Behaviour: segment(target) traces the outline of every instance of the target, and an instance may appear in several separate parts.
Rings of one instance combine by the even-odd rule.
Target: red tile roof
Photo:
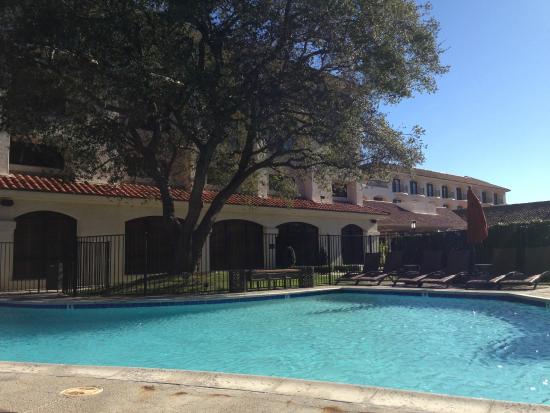
[[[499,205],[483,207],[484,212],[489,226],[512,224],[525,224],[537,221],[550,221],[550,201],[540,201],[536,202],[515,204]],[[459,211],[455,211],[455,213],[466,221],[467,208]]]
[[[412,173],[412,175],[421,176],[430,178],[434,178],[452,181],[468,185],[475,186],[489,187],[506,191],[510,191],[510,190],[501,186],[497,185],[478,179],[467,176],[461,176],[444,173],[428,170],[418,168],[414,168],[411,170],[403,170],[403,172],[408,173]]]
[[[424,214],[414,213],[403,208],[396,204],[386,202],[370,201],[364,201],[365,205],[375,204],[377,208],[387,213],[388,216],[381,218],[378,223],[378,228],[380,232],[401,232],[410,230],[411,221],[416,221],[416,231],[420,232],[424,232],[440,230],[461,230],[466,229],[466,222],[448,208],[436,208],[437,214]]]
[[[103,183],[74,182],[64,180],[60,178],[21,174],[0,176],[0,190],[14,190],[44,192],[60,194],[89,195],[122,198],[155,199],[160,199],[159,191],[154,185],[125,183],[115,185]],[[368,205],[360,206],[341,202],[330,204],[317,203],[310,200],[300,199],[286,199],[269,197],[265,198],[250,195],[234,194],[229,199],[227,203],[233,205],[246,205],[264,207],[301,209],[351,213],[365,213],[379,215],[386,215],[384,211],[379,209],[374,205]],[[181,188],[172,188],[172,195],[176,201],[189,201],[189,193]],[[203,202],[210,203],[216,195],[216,191],[203,191]]]

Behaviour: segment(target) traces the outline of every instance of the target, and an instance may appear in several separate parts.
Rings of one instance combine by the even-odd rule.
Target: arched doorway
[[[352,224],[342,227],[341,234],[341,247],[342,259],[344,264],[363,264],[364,257],[364,253],[363,230],[359,226]]]
[[[77,222],[74,218],[64,214],[48,211],[38,211],[25,214],[16,218],[16,228],[14,234],[14,251],[13,278],[17,280],[46,278],[46,289],[58,289],[58,270],[60,262],[63,266],[63,286],[68,282],[68,275],[74,267],[76,258],[76,244]]]
[[[296,265],[317,265],[319,258],[319,239],[318,228],[310,224],[299,222],[290,222],[278,226],[278,232],[276,246],[277,262],[280,267],[285,265],[285,251],[289,245],[294,249],[296,256]]]
[[[264,259],[263,256],[263,227],[256,223],[244,220],[224,220],[214,224],[210,238],[210,255],[211,269],[216,270],[243,269],[263,268]]]
[[[126,221],[125,226],[125,273],[129,275],[167,273],[174,262],[175,239],[169,232],[164,218],[160,216],[147,216]]]

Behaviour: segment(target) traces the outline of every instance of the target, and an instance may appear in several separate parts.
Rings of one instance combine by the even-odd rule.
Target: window
[[[342,198],[347,198],[348,194],[347,193],[347,187],[345,184],[339,183],[333,183],[332,186],[332,195],[333,197]]]
[[[384,198],[379,196],[376,196],[372,198],[374,199],[372,200],[377,201],[384,201]]]
[[[14,234],[14,251],[13,276],[15,280],[46,278],[46,288],[51,289],[57,289],[57,276],[49,271],[51,266],[63,262],[64,269],[69,269],[71,264],[75,262],[76,252],[76,233],[77,223],[75,219],[66,215],[49,211],[40,211],[25,214],[16,218],[16,228]],[[69,280],[63,279],[64,284]]]
[[[364,260],[364,247],[363,230],[357,225],[350,224],[341,229],[341,246],[342,260],[344,264],[362,264]]]
[[[486,192],[484,190],[481,195],[482,195],[482,203],[487,203],[488,201],[488,197]]]
[[[459,206],[461,205],[457,206],[457,210],[462,210],[463,208],[463,206]]]
[[[443,204],[443,208],[447,208],[448,210],[449,206],[448,204],[447,204]]]
[[[263,235],[263,227],[256,223],[244,220],[223,220],[215,223],[212,229],[210,241],[210,251],[211,269],[216,270],[264,268]]]
[[[393,201],[392,202],[396,204],[403,202],[399,199],[393,199]]]
[[[286,254],[287,249],[290,245],[295,253],[296,261],[296,265],[317,265],[319,258],[319,237],[318,228],[310,224],[299,222],[292,222],[283,224],[277,227],[279,231],[276,240],[276,262],[278,267],[285,268],[288,264]],[[329,257],[331,251],[326,251]]]
[[[441,189],[441,194],[442,198],[448,198],[449,196],[448,191],[448,187],[446,186],[442,186]]]
[[[401,183],[399,179],[395,178],[392,182],[392,191],[395,192],[401,192]]]
[[[428,198],[429,197],[433,197],[434,195],[434,188],[433,184],[429,183],[426,186],[426,190]]]
[[[143,274],[148,273],[148,275],[168,272],[175,262],[174,257],[174,243],[172,242],[172,235],[166,225],[163,217],[159,216],[146,216],[126,221],[125,226],[125,270],[126,274],[131,275]]]
[[[62,156],[55,148],[46,145],[20,141],[12,141],[10,145],[10,162],[14,164],[61,169],[64,167],[64,161]]]
[[[461,200],[463,199],[462,194],[462,188],[458,187],[456,189],[456,198],[457,200]]]
[[[498,205],[499,203],[498,195],[499,194],[495,193],[493,195],[493,203],[494,205]]]
[[[410,194],[412,195],[416,195],[418,193],[418,189],[417,182],[415,181],[410,181]]]

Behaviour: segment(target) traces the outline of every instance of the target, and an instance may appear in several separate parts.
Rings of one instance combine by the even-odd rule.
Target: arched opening
[[[341,234],[342,239],[341,246],[342,259],[344,264],[362,264],[364,255],[363,230],[359,226],[352,224],[342,227]]]
[[[163,217],[159,216],[146,216],[126,221],[125,226],[125,273],[129,275],[167,273],[174,262],[175,242],[174,238],[169,232]]]
[[[25,214],[16,218],[16,228],[14,234],[14,252],[13,277],[18,280],[46,278],[46,289],[58,289],[58,272],[59,264],[63,265],[64,284],[68,279],[67,275],[75,265],[76,255],[76,244],[77,222],[74,218],[60,213],[47,211],[39,211]]]
[[[318,228],[310,224],[299,222],[290,222],[278,226],[278,233],[276,241],[276,249],[277,263],[279,267],[285,266],[285,252],[288,246],[293,247],[296,257],[296,265],[317,265],[319,260],[319,239]]]
[[[214,224],[210,238],[210,253],[211,269],[216,270],[243,269],[255,269],[263,267],[263,227],[259,224],[244,220],[224,220]]]

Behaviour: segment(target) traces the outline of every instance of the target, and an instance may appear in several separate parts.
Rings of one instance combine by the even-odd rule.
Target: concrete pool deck
[[[0,412],[132,412],[136,411],[159,412],[183,411],[210,412],[322,412],[327,413],[346,412],[393,413],[500,413],[509,412],[528,413],[550,412],[550,406],[513,403],[406,391],[382,388],[268,377],[188,371],[133,368],[0,362]],[[266,291],[242,294],[227,294],[212,296],[186,297],[179,296],[173,297],[66,297],[55,294],[0,295],[0,305],[69,308],[101,304],[152,305],[166,303],[206,303],[219,300],[260,298],[342,291],[421,293],[426,297],[448,295],[512,298],[533,301],[550,309],[550,288],[544,286],[538,290],[494,291],[467,291],[456,289],[430,289],[378,287],[352,287],[342,285],[307,289]],[[62,390],[78,386],[97,386],[103,389],[102,393],[92,396],[60,396]]]
[[[104,304],[108,306],[125,305],[136,305],[143,303],[147,305],[189,303],[196,304],[220,301],[249,300],[284,296],[303,295],[341,291],[355,291],[379,293],[403,293],[428,296],[463,296],[485,298],[503,297],[503,299],[510,298],[517,298],[550,305],[550,285],[543,285],[534,290],[468,290],[456,288],[427,288],[393,287],[386,285],[374,286],[362,285],[358,286],[342,284],[333,286],[322,286],[310,288],[269,290],[265,291],[252,291],[244,293],[232,293],[190,296],[174,295],[142,296],[107,296],[103,297],[93,296],[67,296],[53,292],[20,294],[22,293],[0,293],[0,306],[27,306],[31,307],[48,306],[75,308],[80,306],[84,307]]]
[[[7,412],[157,412],[191,411],[196,412],[311,412],[333,413],[342,412],[401,413],[532,413],[550,412],[550,406],[514,403],[412,392],[382,388],[268,377],[189,371],[153,369],[0,362],[0,412]],[[86,396],[61,396],[60,391],[79,386],[94,386],[103,390],[99,394]]]

